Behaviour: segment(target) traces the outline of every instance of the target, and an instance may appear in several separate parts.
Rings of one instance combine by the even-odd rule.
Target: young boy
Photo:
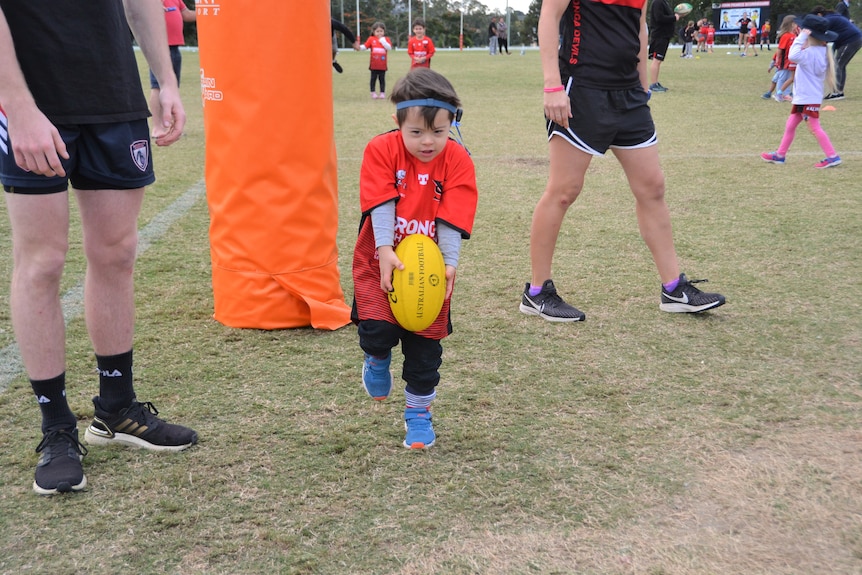
[[[426,31],[425,20],[418,18],[414,20],[412,29],[414,35],[409,38],[407,50],[411,60],[411,68],[423,67],[430,68],[431,59],[435,52],[435,47],[431,38],[425,35]]]
[[[403,445],[409,449],[430,448],[436,440],[429,407],[436,394],[442,357],[441,340],[452,331],[449,309],[462,240],[470,238],[478,197],[474,166],[465,148],[449,137],[450,126],[460,115],[460,101],[448,79],[428,68],[415,68],[397,82],[389,98],[396,104],[396,129],[373,138],[365,149],[360,176],[360,200],[362,215],[353,259],[354,299],[352,319],[358,325],[359,345],[365,353],[361,380],[366,391],[374,400],[383,401],[389,396],[393,382],[390,366],[393,348],[400,342],[404,358],[401,377],[405,380],[406,409],[404,413],[406,436]],[[393,250],[410,230],[429,228],[442,253],[446,267],[446,297],[442,310],[430,327],[420,332],[410,332],[398,325],[388,303],[394,268],[404,269]]]

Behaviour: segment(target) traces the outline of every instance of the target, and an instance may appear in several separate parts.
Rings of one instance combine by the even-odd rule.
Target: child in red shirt
[[[776,79],[776,89],[773,95],[774,99],[780,102],[788,101],[792,100],[791,94],[796,65],[789,57],[789,50],[798,34],[799,28],[793,15],[786,15],[783,20],[778,32],[778,44],[777,53],[775,57],[778,69],[782,72],[781,77]]]
[[[393,382],[390,366],[393,348],[400,342],[404,359],[401,375],[405,382],[406,406],[404,416],[407,433],[403,445],[410,449],[430,448],[436,441],[429,407],[436,394],[442,357],[441,340],[451,332],[450,303],[462,240],[470,237],[478,199],[475,170],[466,148],[449,138],[450,127],[460,115],[460,101],[448,80],[428,68],[415,68],[397,82],[390,98],[396,105],[397,129],[377,136],[370,141],[365,150],[360,173],[360,229],[353,256],[354,301],[351,318],[358,326],[359,343],[364,353],[362,379],[365,390],[374,400],[383,401],[389,396]],[[439,245],[445,263],[446,295],[442,310],[430,327],[419,332],[411,332],[401,327],[394,318],[388,300],[394,268],[404,269],[393,250],[403,238],[417,230],[433,238]]]
[[[431,38],[425,35],[426,28],[425,21],[418,17],[413,24],[413,36],[409,38],[407,50],[411,60],[411,68],[422,67],[430,67],[431,58],[435,52],[435,47]]]
[[[385,36],[385,23],[377,21],[372,26],[372,34],[361,48],[370,50],[370,64],[369,69],[371,73],[370,83],[371,99],[385,99],[385,77],[388,66],[388,52],[392,46],[391,40]],[[378,94],[375,90],[376,85],[379,81],[380,93]]]

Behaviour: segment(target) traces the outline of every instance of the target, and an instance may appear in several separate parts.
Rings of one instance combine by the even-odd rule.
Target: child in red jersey
[[[385,77],[388,66],[388,52],[392,46],[391,40],[385,36],[385,25],[379,21],[372,24],[372,34],[360,49],[366,49],[371,51],[369,69],[371,72],[370,87],[372,99],[385,99]],[[376,85],[379,81],[380,93],[378,94],[375,90]]]
[[[364,353],[362,380],[366,392],[375,400],[382,401],[389,396],[393,382],[390,366],[393,348],[400,342],[403,355],[402,377],[405,381],[406,408],[404,413],[406,436],[403,445],[410,449],[430,448],[436,441],[429,407],[436,394],[442,357],[441,340],[451,332],[450,304],[462,239],[470,238],[478,197],[474,165],[465,148],[449,137],[450,128],[460,115],[460,101],[448,80],[428,68],[415,68],[397,82],[390,98],[395,105],[397,129],[374,137],[365,148],[360,177],[360,204],[362,215],[353,260],[354,298],[352,319],[358,326],[359,343]],[[446,296],[441,312],[429,328],[415,333],[402,328],[394,318],[388,300],[394,268],[404,269],[393,250],[403,238],[417,230],[433,238],[439,245],[446,267]]]
[[[707,34],[706,41],[707,51],[712,54],[714,49],[715,33],[715,28],[713,23],[709,23],[707,30]]]
[[[778,32],[778,42],[777,53],[775,57],[778,69],[782,73],[780,77],[776,79],[776,88],[772,98],[780,102],[793,100],[790,94],[792,90],[792,86],[795,73],[796,65],[789,57],[789,51],[798,33],[799,29],[794,15],[786,15],[783,20]]]
[[[748,33],[745,47],[743,52],[740,56],[745,56],[749,54],[750,49],[754,56],[758,56],[755,46],[757,38],[757,31],[758,29],[756,23],[753,21],[749,23]]]
[[[430,37],[426,36],[426,28],[425,21],[420,18],[416,18],[413,24],[413,36],[408,39],[408,54],[411,59],[411,68],[422,67],[430,67],[431,59],[435,52],[435,47]]]
[[[767,50],[771,50],[770,43],[771,25],[769,20],[766,20],[761,27],[760,46],[760,50],[763,51],[763,45],[766,44]]]

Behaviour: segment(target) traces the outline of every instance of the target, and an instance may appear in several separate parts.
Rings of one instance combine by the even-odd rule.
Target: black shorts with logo
[[[11,144],[6,127],[6,117],[0,113],[0,179],[6,191],[11,193],[46,194],[66,191],[70,182],[75,189],[84,190],[119,189],[136,189],[152,184],[155,180],[152,164],[148,121],[144,119],[127,122],[99,124],[73,125],[58,125],[57,129],[66,145],[70,158],[61,160],[67,176],[43,176],[22,170],[15,162]]]

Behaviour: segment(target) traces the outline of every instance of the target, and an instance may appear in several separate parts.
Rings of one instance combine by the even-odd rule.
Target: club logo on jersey
[[[442,199],[443,189],[443,185],[442,181],[434,180],[435,189],[433,199],[436,202],[440,202]]]
[[[131,144],[130,149],[131,156],[133,161],[140,171],[144,172],[148,168],[149,162],[149,146],[147,140],[139,140]]]
[[[399,189],[405,188],[404,180],[406,177],[406,170],[398,169],[395,174],[395,187]]]
[[[417,174],[417,178],[420,185],[425,186],[428,182],[429,178],[429,174]]]

